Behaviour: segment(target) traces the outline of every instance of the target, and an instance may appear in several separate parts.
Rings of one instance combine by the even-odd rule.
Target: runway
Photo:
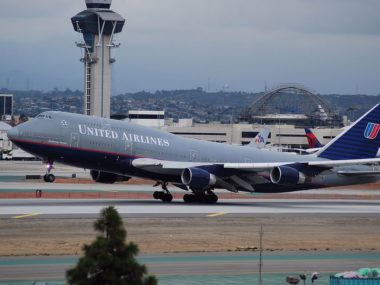
[[[223,200],[215,205],[191,204],[186,204],[181,200],[176,200],[171,203],[164,203],[154,200],[132,200],[108,199],[104,200],[96,199],[83,199],[79,200],[67,199],[4,199],[0,201],[0,217],[15,217],[25,215],[25,217],[36,215],[46,215],[50,217],[57,217],[70,216],[71,218],[87,216],[97,216],[102,208],[111,205],[116,207],[120,214],[126,217],[153,217],[176,216],[186,217],[212,215],[246,216],[260,214],[380,214],[380,201],[365,201],[330,200],[268,199],[229,199]]]
[[[317,284],[328,284],[328,275],[341,271],[373,266],[379,263],[378,252],[379,237],[380,191],[378,187],[342,189],[320,189],[284,194],[280,196],[236,194],[217,190],[220,199],[216,205],[187,204],[182,201],[183,191],[171,186],[170,190],[174,196],[173,203],[164,203],[152,199],[152,192],[158,190],[150,185],[117,183],[112,185],[83,183],[50,183],[24,179],[21,162],[10,166],[0,163],[0,193],[4,198],[0,200],[0,222],[4,231],[0,232],[0,248],[4,257],[0,257],[0,284],[26,285],[36,281],[47,281],[51,284],[63,284],[64,272],[75,264],[83,244],[89,242],[94,236],[92,225],[102,208],[110,205],[115,206],[124,219],[129,239],[137,243],[144,254],[139,257],[140,261],[148,266],[149,272],[156,275],[162,285],[187,284],[255,284],[258,279],[258,251],[244,252],[238,251],[257,247],[257,231],[261,225],[265,225],[264,281],[269,284],[284,284],[285,276],[314,271],[322,272],[322,277]],[[74,173],[81,178],[89,175],[82,170],[67,168],[62,170],[61,176],[69,178]],[[25,164],[28,173],[39,174],[41,165],[34,162]],[[43,191],[42,198],[34,198],[37,188]]]

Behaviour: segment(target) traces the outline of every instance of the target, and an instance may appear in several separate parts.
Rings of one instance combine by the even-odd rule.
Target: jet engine
[[[288,166],[279,166],[274,168],[273,168],[270,174],[270,179],[272,183],[282,185],[289,185],[304,184],[306,180],[306,178],[304,174],[296,169]]]
[[[204,188],[215,185],[216,183],[216,176],[203,169],[194,167],[196,168],[187,168],[182,171],[181,177],[182,183],[188,186],[194,187],[197,188]]]
[[[91,170],[90,173],[91,176],[94,181],[99,183],[112,184],[116,182],[117,181],[127,181],[131,178],[130,177],[118,175],[113,173],[111,173],[95,170]]]

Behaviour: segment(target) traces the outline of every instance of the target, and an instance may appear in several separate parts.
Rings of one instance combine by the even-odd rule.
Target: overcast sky
[[[339,93],[344,94],[380,94],[380,0],[173,0],[113,0],[112,9],[127,19],[123,32],[116,37],[121,46],[115,52],[116,62],[113,68],[113,93],[196,88],[200,86],[207,89],[210,77],[210,91],[221,90],[227,83],[231,91],[263,91],[266,81],[269,88],[281,83],[301,83],[321,94]],[[83,65],[79,60],[81,53],[74,43],[81,40],[81,36],[73,30],[70,18],[85,8],[84,0],[1,0],[0,16],[0,87],[23,89],[29,88],[45,90],[56,88],[83,89]]]

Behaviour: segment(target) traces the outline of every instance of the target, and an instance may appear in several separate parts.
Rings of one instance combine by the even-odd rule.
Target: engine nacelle
[[[99,183],[112,184],[116,182],[117,181],[127,181],[131,178],[130,177],[118,175],[113,173],[111,173],[95,170],[91,170],[90,173],[91,176],[94,181]]]
[[[273,168],[270,174],[270,179],[272,183],[282,185],[291,185],[304,184],[306,180],[306,178],[304,174],[296,169],[288,166],[279,166],[274,168]]]
[[[194,187],[197,188],[204,188],[215,185],[216,183],[216,176],[212,174],[207,171],[200,168],[187,168],[182,171],[181,177],[182,183],[188,186]]]

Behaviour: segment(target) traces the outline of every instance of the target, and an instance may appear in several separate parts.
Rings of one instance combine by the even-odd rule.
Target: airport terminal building
[[[191,138],[229,144],[242,145],[250,144],[251,140],[267,125],[246,123],[232,124],[223,124],[219,122],[213,122],[205,124],[196,123],[191,119],[179,119],[177,123],[170,119],[164,120],[164,111],[141,111],[130,111],[128,120],[133,123],[140,124],[150,127],[158,128],[165,131],[178,135]],[[307,148],[308,144],[304,129],[293,124],[277,124],[272,126],[268,142],[272,145],[281,146],[288,148]],[[335,128],[315,128],[314,133],[322,144],[325,144],[340,133],[343,129]]]

